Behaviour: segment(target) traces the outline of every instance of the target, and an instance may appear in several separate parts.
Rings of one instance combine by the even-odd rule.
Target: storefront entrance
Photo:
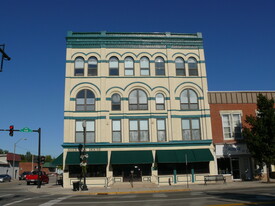
[[[151,176],[151,164],[139,164],[141,165],[135,164],[130,164],[128,165],[113,165],[113,176],[116,177],[123,177],[123,182],[131,182],[129,181],[137,182],[141,182],[142,180],[142,176]]]
[[[231,159],[232,163],[232,167],[233,179],[241,179],[240,172],[239,162],[239,158],[233,158]]]

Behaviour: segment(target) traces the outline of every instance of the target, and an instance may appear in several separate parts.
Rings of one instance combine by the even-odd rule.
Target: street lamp
[[[87,165],[87,161],[88,155],[86,155],[85,147],[86,141],[86,121],[85,119],[82,123],[83,131],[83,139],[84,137],[83,146],[83,152],[81,156],[82,162],[83,163],[80,163],[82,167],[83,177],[84,175],[84,181],[82,189],[83,190],[85,191],[88,190],[86,183],[86,175],[87,167],[86,169]]]
[[[27,138],[23,138],[19,139],[15,144],[14,142],[14,147],[13,160],[13,178],[15,179],[14,169],[15,165],[15,156],[16,148],[16,144],[20,142],[22,140],[27,140]]]

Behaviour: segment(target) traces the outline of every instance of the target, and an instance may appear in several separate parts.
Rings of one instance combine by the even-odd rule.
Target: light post
[[[14,147],[13,160],[13,178],[15,179],[14,169],[15,165],[15,156],[16,148],[16,144],[20,142],[22,140],[27,140],[27,138],[23,138],[19,139],[15,144],[14,142]]]
[[[82,170],[84,178],[84,182],[83,185],[82,190],[88,190],[86,183],[86,175],[87,167],[86,169],[87,165],[87,161],[88,155],[87,157],[85,149],[86,139],[86,121],[85,119],[82,123],[83,131],[83,137],[84,139],[83,144],[83,148],[82,159],[81,157],[82,161]]]

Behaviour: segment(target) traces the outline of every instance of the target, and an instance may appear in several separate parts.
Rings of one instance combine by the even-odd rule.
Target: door
[[[232,163],[232,167],[233,179],[241,179],[240,174],[239,159],[240,158],[233,158],[231,159]]]

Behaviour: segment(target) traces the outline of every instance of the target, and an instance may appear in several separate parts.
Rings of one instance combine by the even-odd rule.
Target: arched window
[[[109,61],[109,75],[112,76],[119,76],[119,62],[117,58],[115,57],[111,57]]]
[[[95,111],[95,96],[93,92],[89,90],[85,89],[80,91],[79,91],[76,97],[76,111]]]
[[[181,109],[184,110],[195,110],[199,108],[198,103],[198,98],[196,92],[194,92],[194,91],[190,89],[188,89],[184,90],[181,94],[180,99]]]
[[[112,110],[121,110],[121,98],[119,94],[113,94],[111,98],[112,106]]]
[[[74,75],[77,76],[84,76],[84,59],[82,57],[78,57],[75,59],[74,66],[75,70],[74,71]]]
[[[133,76],[134,74],[134,60],[130,57],[126,57],[124,62],[125,68],[125,76]]]
[[[185,64],[184,60],[180,57],[178,57],[178,59],[177,57],[175,61],[176,69],[176,76],[184,76],[186,75],[185,70]]]
[[[165,102],[163,94],[159,93],[156,95],[156,110],[164,110],[165,108]]]
[[[188,66],[189,72],[189,76],[198,76],[198,67],[197,60],[195,58],[191,57],[188,59]]]
[[[150,63],[148,58],[146,57],[142,57],[140,60],[140,75],[143,76],[149,76],[150,74]]]
[[[98,62],[96,58],[94,57],[90,57],[88,61],[88,76],[97,76],[98,74]]]
[[[155,75],[165,75],[165,66],[164,59],[161,57],[157,57],[155,60]]]
[[[129,96],[129,110],[147,110],[148,108],[148,102],[146,93],[143,90],[137,89],[131,92]]]

